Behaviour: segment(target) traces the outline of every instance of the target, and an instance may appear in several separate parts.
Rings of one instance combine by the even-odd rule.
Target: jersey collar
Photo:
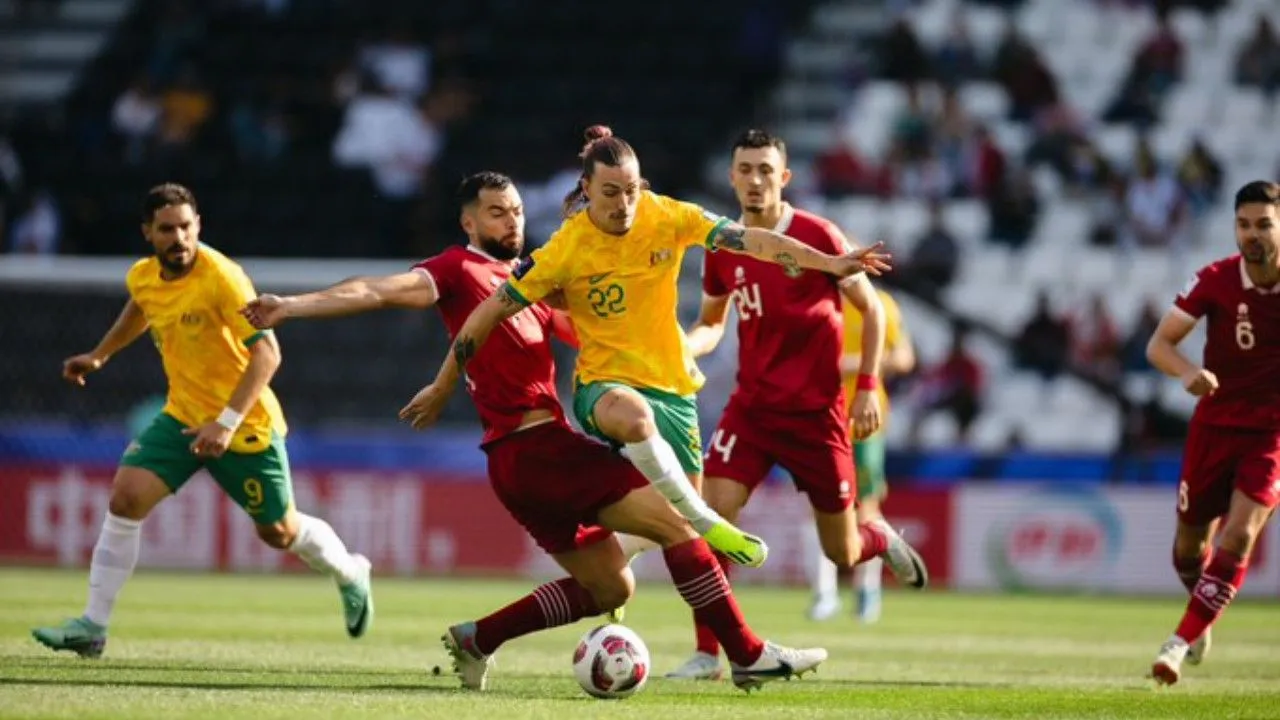
[[[1246,269],[1246,265],[1243,257],[1240,257],[1238,264],[1241,278],[1242,286],[1244,290],[1255,290],[1262,294],[1275,294],[1280,293],[1280,284],[1267,288],[1257,287],[1248,275]]]

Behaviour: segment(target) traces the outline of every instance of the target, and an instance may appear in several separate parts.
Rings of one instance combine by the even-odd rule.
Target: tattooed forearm
[[[799,264],[793,255],[787,252],[779,252],[774,257],[778,264],[782,266],[787,274],[792,276],[800,274],[801,268]]]
[[[469,336],[461,336],[455,341],[453,349],[454,358],[460,370],[464,369],[469,361],[475,356],[477,349],[475,340]]]
[[[714,242],[717,247],[737,252],[743,252],[746,248],[746,244],[744,238],[745,232],[745,228],[734,223],[730,223],[721,228],[718,232]]]

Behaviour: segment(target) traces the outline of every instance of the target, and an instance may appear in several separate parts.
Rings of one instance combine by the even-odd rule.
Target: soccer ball
[[[605,699],[619,699],[631,696],[643,688],[648,680],[650,657],[647,647],[637,634],[625,626],[614,624],[607,624],[595,628],[584,635],[579,642],[573,656],[573,666],[576,677],[583,690],[595,697]]]

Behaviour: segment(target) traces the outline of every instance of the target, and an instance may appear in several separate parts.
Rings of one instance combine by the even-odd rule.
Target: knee
[[[731,480],[720,478],[708,478],[703,482],[702,495],[705,503],[728,522],[736,523],[739,515],[749,496],[742,486]]]
[[[615,439],[624,443],[634,443],[641,442],[657,434],[656,422],[644,412],[635,417],[629,417],[617,423],[617,431]]]
[[[115,516],[132,520],[143,520],[148,513],[147,503],[139,494],[131,492],[124,488],[116,488],[112,493],[109,500],[109,513]]]
[[[608,612],[624,605],[629,601],[634,592],[634,577],[628,569],[624,568],[620,573],[594,580],[585,586],[591,595],[598,609],[602,612]]]
[[[291,527],[288,523],[282,521],[277,523],[256,525],[256,533],[264,543],[273,548],[283,550],[291,546],[296,538],[296,529]]]
[[[1191,538],[1177,537],[1174,542],[1173,555],[1175,566],[1198,564],[1208,551],[1208,538]]]

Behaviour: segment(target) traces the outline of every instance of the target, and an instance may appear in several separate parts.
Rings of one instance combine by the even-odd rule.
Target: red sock
[[[1175,547],[1173,558],[1173,565],[1178,576],[1188,593],[1192,593],[1209,563],[1210,554],[1207,550],[1204,554],[1198,557],[1183,557],[1178,555]]]
[[[507,641],[540,630],[570,624],[584,617],[597,615],[601,613],[590,593],[573,578],[564,578],[538,587],[530,594],[476,622],[475,644],[478,650],[489,655]]]
[[[715,556],[704,540],[699,538],[664,549],[664,558],[677,590],[694,611],[695,622],[708,626],[723,646],[731,662],[740,665],[750,665],[759,659],[764,647],[763,641],[749,628]]]
[[[855,564],[862,563],[879,556],[887,550],[889,539],[885,531],[876,524],[868,523],[861,523],[857,528],[861,542],[861,553]]]
[[[1188,643],[1194,643],[1216,620],[1230,603],[1243,583],[1247,572],[1247,560],[1219,548],[1193,590],[1186,611],[1175,633]]]
[[[696,638],[696,651],[718,658],[720,650],[720,643],[714,631],[706,624],[700,621],[697,611],[694,611],[694,622]],[[727,583],[732,565],[722,553],[714,552],[713,554]]]

